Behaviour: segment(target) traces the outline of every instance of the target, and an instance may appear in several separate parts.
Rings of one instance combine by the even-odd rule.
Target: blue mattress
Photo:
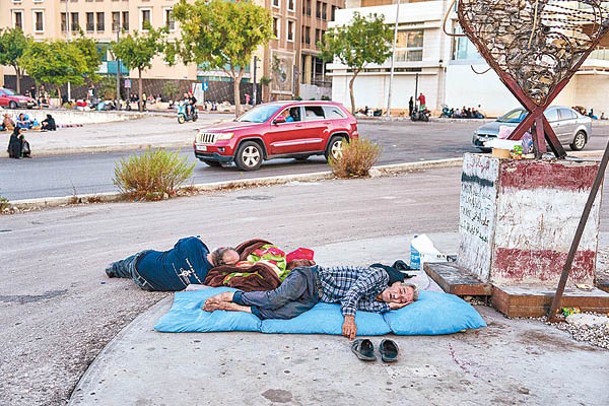
[[[194,291],[175,292],[174,302],[169,312],[160,318],[154,327],[156,331],[169,333],[190,332],[255,331],[265,333],[322,334],[341,335],[343,318],[338,304],[319,303],[310,310],[291,320],[261,320],[249,313],[222,311],[206,312],[200,309],[207,298],[222,292],[235,289],[220,287]],[[450,334],[464,330],[485,327],[486,323],[475,309],[468,303],[454,295],[441,292],[421,291],[417,301],[401,309],[381,314],[358,311],[356,315],[356,322],[359,336],[372,336],[393,333],[397,335],[433,335]]]

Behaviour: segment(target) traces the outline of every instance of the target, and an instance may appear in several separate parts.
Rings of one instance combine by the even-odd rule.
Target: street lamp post
[[[117,110],[121,110],[121,106],[120,85],[120,67],[121,63],[120,58],[116,57],[116,67],[117,71],[116,76],[116,108]],[[118,42],[120,38],[120,23],[117,23],[116,27],[117,37],[116,39],[118,44]]]
[[[390,112],[391,108],[392,86],[394,74],[395,52],[396,48],[398,32],[399,15],[400,5],[400,0],[397,0],[396,16],[395,19],[394,32],[393,47],[392,49],[391,64],[389,83],[388,92],[387,111],[386,116],[388,118],[392,117]]]
[[[257,86],[256,77],[257,65],[258,57],[254,55],[253,70],[253,88],[252,92],[253,100],[252,102],[254,107],[257,105]]]
[[[69,0],[66,0],[66,39],[69,43],[71,38],[70,21],[69,4]],[[67,96],[69,102],[71,99],[71,84],[69,81],[67,84]]]

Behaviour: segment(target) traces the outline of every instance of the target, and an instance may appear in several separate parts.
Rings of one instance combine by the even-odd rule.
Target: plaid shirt
[[[379,313],[390,311],[388,304],[384,302],[376,300],[377,296],[388,287],[389,277],[386,271],[382,269],[345,266],[333,267],[324,267],[318,266],[318,272],[322,289],[321,301],[331,303],[340,303],[343,316],[348,315],[355,315],[357,309],[364,311]]]

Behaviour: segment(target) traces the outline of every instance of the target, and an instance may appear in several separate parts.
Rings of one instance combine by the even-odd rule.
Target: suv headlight
[[[227,133],[218,133],[216,136],[216,140],[227,140],[231,139],[234,135],[234,133],[233,132],[229,132]]]

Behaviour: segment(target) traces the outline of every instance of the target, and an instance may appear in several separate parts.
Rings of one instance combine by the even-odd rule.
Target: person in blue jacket
[[[105,270],[108,277],[131,278],[140,288],[150,291],[176,291],[184,289],[190,284],[202,284],[211,268],[222,265],[235,265],[239,260],[239,253],[232,247],[222,247],[210,252],[207,246],[197,237],[187,237],[179,240],[172,249],[166,251],[144,250],[123,260],[111,263]]]

